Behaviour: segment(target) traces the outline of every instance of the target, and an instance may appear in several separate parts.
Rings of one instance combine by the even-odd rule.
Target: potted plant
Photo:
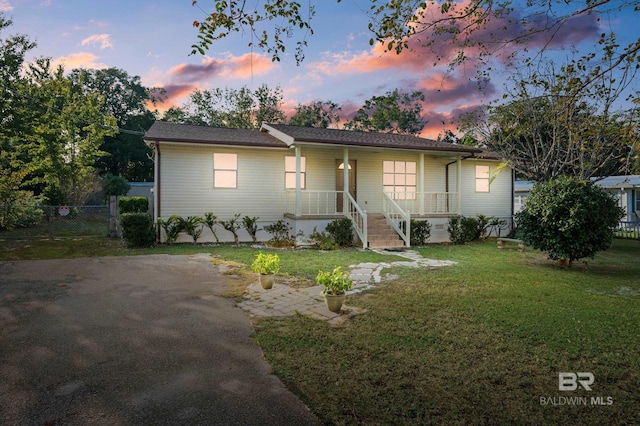
[[[254,260],[251,266],[254,272],[259,273],[259,282],[264,289],[268,289],[272,288],[275,280],[274,276],[279,270],[280,260],[278,254],[267,254],[260,252]]]
[[[333,268],[333,271],[319,271],[316,280],[316,284],[324,286],[322,294],[324,296],[327,307],[331,312],[339,312],[341,309],[345,299],[346,292],[353,286],[353,282],[348,278],[348,274],[342,271],[340,266]]]

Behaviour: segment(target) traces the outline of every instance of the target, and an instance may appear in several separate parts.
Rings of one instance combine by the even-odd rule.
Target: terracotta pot
[[[564,258],[560,259],[558,259],[558,265],[563,266],[569,266],[571,262],[570,263],[570,259]]]
[[[341,294],[343,295],[324,295],[325,299],[326,305],[329,310],[329,311],[334,312],[336,313],[341,311],[345,298],[345,294]]]
[[[263,289],[270,289],[273,287],[275,280],[275,274],[259,274],[259,281]]]

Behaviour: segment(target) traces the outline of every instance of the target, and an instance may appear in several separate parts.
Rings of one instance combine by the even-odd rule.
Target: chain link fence
[[[98,236],[105,237],[109,235],[110,224],[113,220],[113,212],[109,205],[77,206],[20,205],[0,205],[0,239],[46,238]]]

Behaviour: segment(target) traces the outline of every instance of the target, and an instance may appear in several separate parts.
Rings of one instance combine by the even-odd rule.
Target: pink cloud
[[[200,64],[181,64],[169,69],[168,74],[180,81],[189,82],[195,82],[208,80],[214,77],[239,78],[246,78],[252,75],[258,75],[266,73],[273,68],[272,62],[263,55],[257,54],[244,54],[244,55],[222,59],[208,58],[203,59]]]
[[[114,48],[109,34],[95,34],[81,41],[81,46],[92,45],[99,45],[101,50],[108,48]]]
[[[160,88],[164,90],[163,101],[158,103],[157,107],[159,111],[163,112],[172,107],[176,107],[180,106],[182,100],[187,96],[193,91],[199,87],[194,84],[170,84]]]
[[[0,0],[0,12],[8,12],[14,9],[14,8],[8,0]]]
[[[408,47],[399,54],[386,51],[386,44],[377,43],[369,50],[357,54],[341,53],[328,54],[326,60],[310,64],[311,68],[328,75],[351,74],[387,69],[401,69],[416,72],[424,72],[429,68],[446,66],[457,58],[460,50],[458,43],[464,42],[469,46],[464,48],[465,62],[471,69],[480,64],[481,55],[488,52],[499,62],[505,64],[509,61],[509,56],[515,52],[526,49],[559,48],[577,44],[586,40],[595,39],[599,36],[598,18],[596,14],[589,14],[573,17],[561,26],[554,27],[553,37],[549,41],[549,34],[542,31],[549,22],[549,16],[538,14],[529,17],[527,27],[522,26],[519,21],[519,12],[514,12],[511,16],[501,17],[492,16],[485,25],[468,35],[462,33],[457,35],[458,45],[452,42],[452,34],[445,32],[437,34],[428,29],[422,29],[409,40]],[[506,39],[514,39],[521,35],[519,42],[506,45],[494,42],[494,34],[499,34]],[[429,10],[427,14],[429,20],[443,17],[438,13]],[[458,9],[463,8],[468,2],[457,4]],[[430,46],[425,46],[425,40],[430,40]],[[465,22],[457,24],[463,26]]]
[[[76,68],[103,69],[109,67],[105,64],[101,63],[97,61],[98,57],[92,53],[84,52],[77,52],[79,53],[74,53],[67,56],[63,56],[52,60],[52,66],[56,67],[59,65],[63,65],[66,71]]]

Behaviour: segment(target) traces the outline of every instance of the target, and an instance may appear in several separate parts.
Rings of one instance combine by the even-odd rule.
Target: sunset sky
[[[298,67],[292,54],[283,56],[281,62],[272,62],[270,57],[256,48],[252,53],[248,45],[251,39],[248,35],[237,34],[221,42],[215,42],[206,56],[190,55],[192,45],[196,40],[197,30],[192,27],[192,21],[204,19],[202,11],[191,5],[191,0],[121,0],[99,1],[75,0],[0,0],[0,9],[14,23],[3,35],[19,33],[27,35],[39,45],[28,59],[43,56],[51,57],[55,63],[64,63],[66,69],[117,67],[140,77],[146,87],[164,87],[169,97],[162,109],[183,103],[193,89],[238,88],[244,86],[255,89],[264,83],[271,87],[281,86],[284,93],[284,110],[289,112],[298,104],[318,100],[330,100],[342,106],[341,117],[348,118],[367,99],[397,89],[404,91],[421,90],[425,93],[424,116],[429,121],[422,136],[435,137],[461,112],[500,97],[504,76],[498,64],[487,87],[481,92],[477,89],[473,61],[445,77],[447,65],[434,66],[434,54],[419,46],[400,55],[385,53],[380,46],[370,46],[366,12],[371,4],[363,0],[345,0],[339,4],[332,0],[316,0],[316,15],[311,23],[315,34],[309,37],[305,61]],[[624,42],[631,42],[638,33],[633,30],[639,16],[635,15],[603,19],[598,23],[593,15],[577,19],[557,36],[556,41],[583,48],[591,48],[600,34],[614,27]],[[451,55],[444,39],[438,46],[440,54]],[[214,1],[200,0],[200,5],[205,9],[210,8]]]

